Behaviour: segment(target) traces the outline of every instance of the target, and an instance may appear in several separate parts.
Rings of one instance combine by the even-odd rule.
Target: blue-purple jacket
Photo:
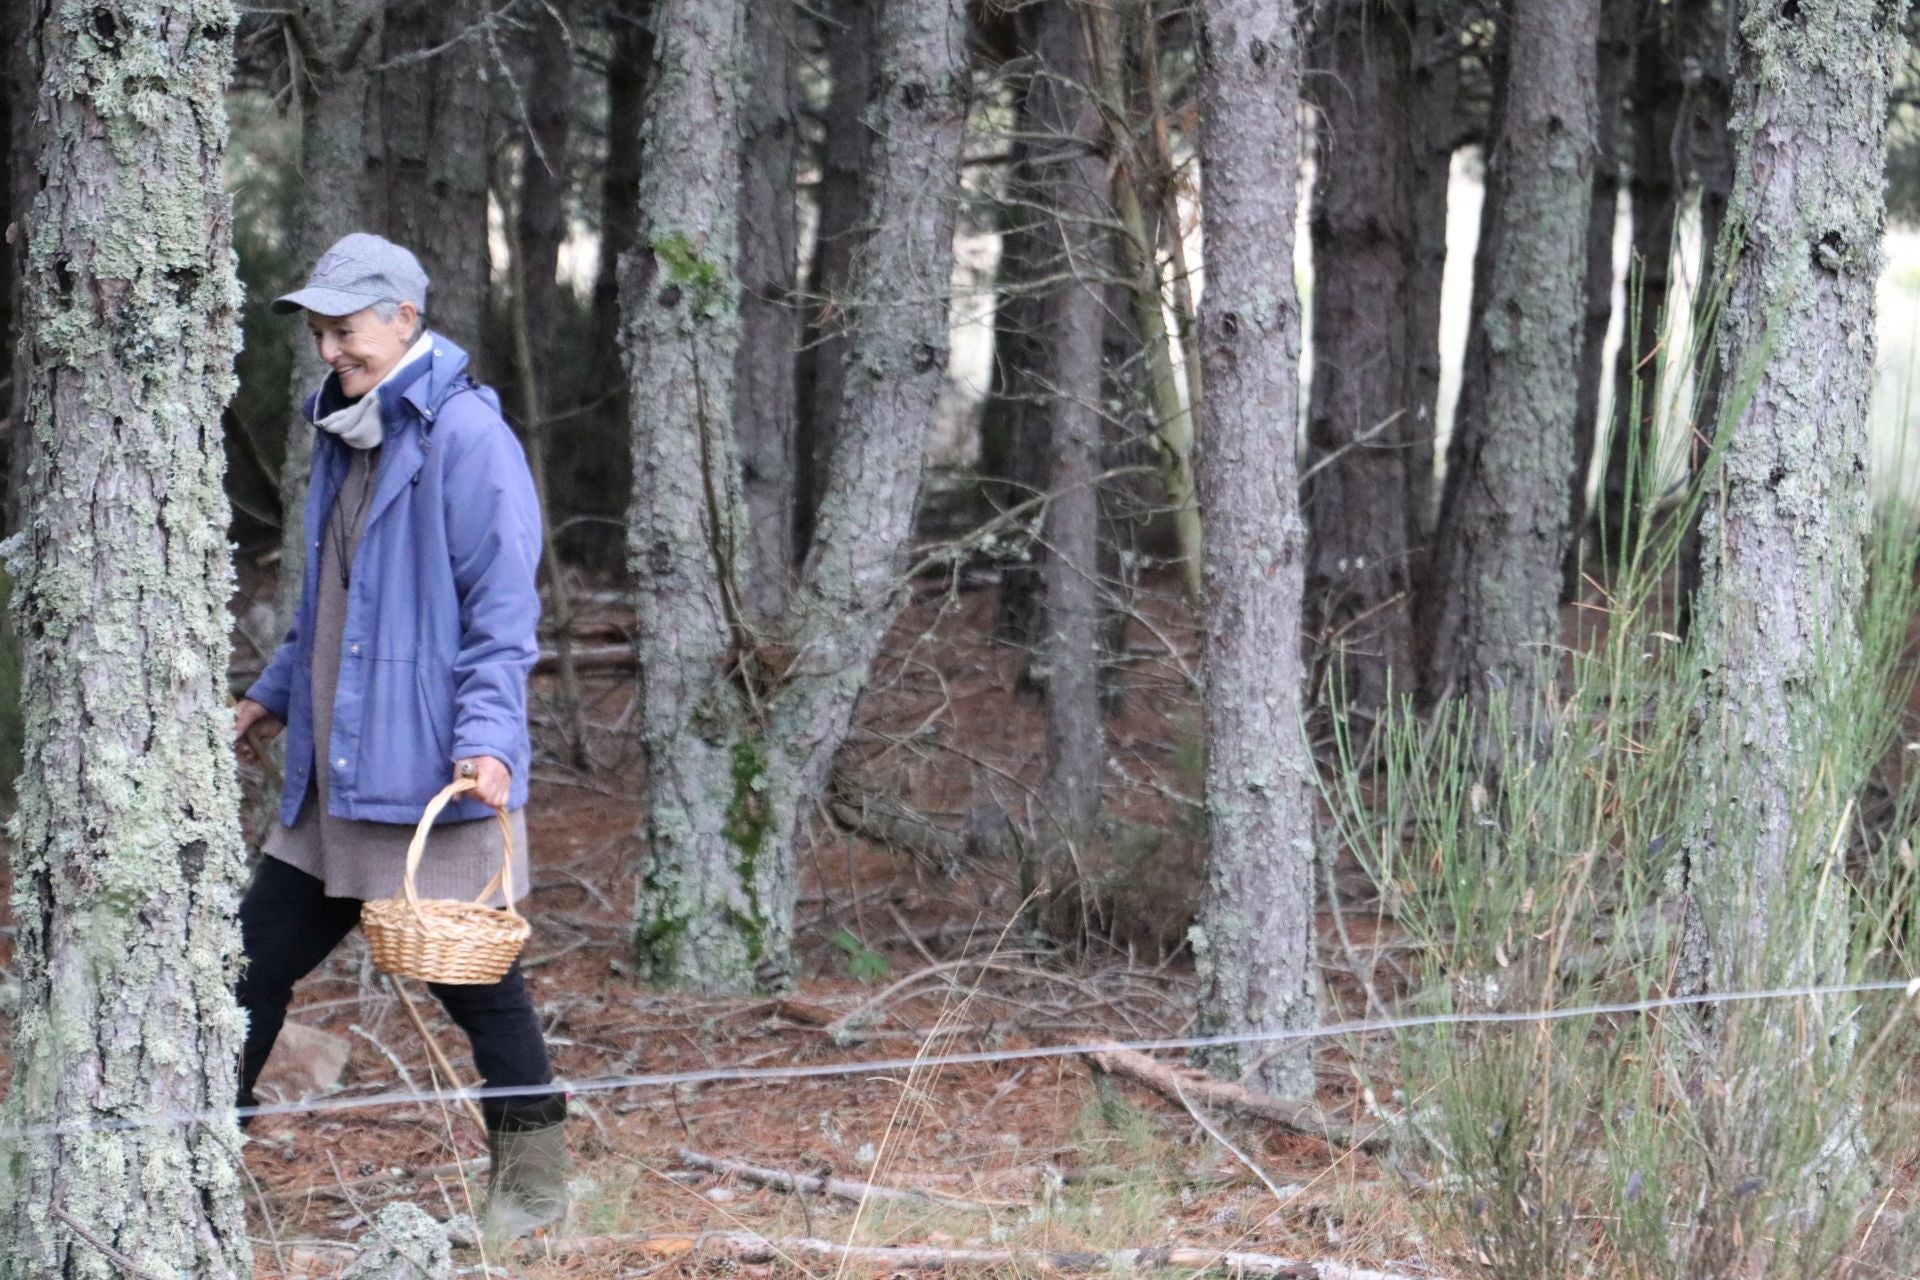
[[[512,771],[511,809],[525,804],[530,757],[526,710],[526,679],[538,656],[536,575],[542,542],[539,508],[523,451],[499,412],[497,395],[466,377],[466,352],[435,334],[432,351],[380,388],[384,439],[363,534],[352,565],[338,694],[323,763],[331,770],[329,812],[340,818],[413,824],[460,759],[488,754],[505,762]],[[315,763],[311,677],[320,539],[348,467],[349,445],[317,430],[303,526],[308,555],[299,606],[292,628],[247,696],[287,723],[286,766],[280,820],[291,827],[298,817]],[[332,375],[304,408],[309,423],[342,406],[336,378]],[[465,798],[448,807],[442,820],[477,820],[491,811]]]

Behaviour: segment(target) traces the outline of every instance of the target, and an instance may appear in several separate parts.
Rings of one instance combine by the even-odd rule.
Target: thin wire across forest
[[[1356,1020],[1307,1028],[1214,1035],[1099,1041],[775,1067],[718,1067],[682,1072],[615,1075],[526,1086],[411,1090],[214,1110],[166,1112],[145,1116],[0,1129],[0,1141],[211,1122],[228,1115],[246,1117],[338,1112],[565,1092],[579,1094],[729,1082],[774,1082],[842,1076],[923,1071],[947,1067],[1087,1056],[1117,1050],[1157,1052],[1359,1036],[1443,1026],[1549,1023],[1693,1007],[1894,992],[1920,997],[1920,978],[1674,996],[1551,1009],[1449,1013]]]

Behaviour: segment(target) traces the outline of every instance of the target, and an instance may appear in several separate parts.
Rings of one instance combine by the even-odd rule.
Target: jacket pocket
[[[368,661],[359,766],[355,771],[353,798],[363,803],[421,806],[444,785],[450,775],[449,746],[451,707],[438,705],[426,665],[409,658],[378,658]]]

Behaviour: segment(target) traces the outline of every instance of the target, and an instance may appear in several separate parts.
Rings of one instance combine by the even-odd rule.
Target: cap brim
[[[271,312],[278,315],[286,315],[302,310],[326,316],[343,316],[353,314],[379,302],[382,298],[321,287],[309,287],[276,298],[270,305]]]

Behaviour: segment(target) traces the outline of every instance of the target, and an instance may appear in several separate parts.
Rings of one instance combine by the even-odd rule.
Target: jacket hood
[[[429,421],[453,393],[465,386],[469,357],[465,350],[444,336],[429,330],[427,336],[432,339],[432,349],[428,355],[401,370],[400,376],[380,387],[377,392],[382,398],[383,417],[391,421],[397,420],[392,411],[402,401],[413,405]],[[306,421],[317,425],[321,418],[349,404],[341,391],[337,374],[329,372],[318,391],[307,399],[304,409]]]

